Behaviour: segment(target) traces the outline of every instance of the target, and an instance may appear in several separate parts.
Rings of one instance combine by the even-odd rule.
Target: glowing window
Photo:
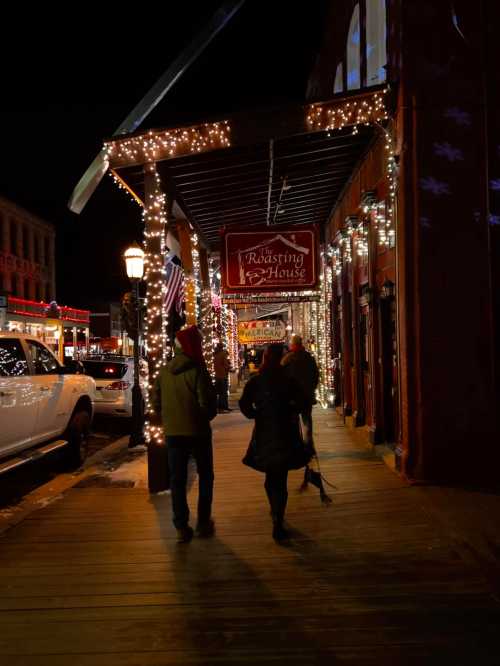
[[[350,90],[360,88],[361,79],[360,72],[360,15],[359,4],[357,4],[354,9],[351,19],[348,36],[347,47],[347,89]]]
[[[387,77],[386,69],[387,59],[386,30],[386,0],[366,0],[366,52],[367,74],[367,86],[377,85],[385,82]]]

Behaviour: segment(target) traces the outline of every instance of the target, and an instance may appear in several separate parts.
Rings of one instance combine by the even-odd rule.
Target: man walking
[[[215,395],[210,377],[203,358],[201,336],[196,326],[191,326],[176,333],[176,352],[174,358],[162,369],[154,385],[152,398],[156,413],[161,415],[166,439],[174,524],[177,530],[177,542],[190,542],[193,536],[193,530],[189,525],[189,509],[187,501],[187,488],[188,462],[191,455],[195,459],[199,480],[199,489],[197,535],[201,537],[208,537],[214,534],[215,529],[211,514],[214,475],[213,468],[212,437],[210,421],[216,416]]]
[[[226,351],[221,343],[218,343],[215,349],[214,358],[215,387],[217,395],[217,405],[219,413],[229,412],[228,397],[229,384],[228,379],[230,368],[230,363],[227,351]]]
[[[312,407],[316,402],[315,393],[319,379],[318,367],[314,358],[303,346],[302,339],[299,335],[294,335],[291,340],[290,351],[282,359],[281,364],[285,367],[286,375],[294,379],[302,390],[305,404],[301,412],[301,416],[305,432],[305,438],[307,442],[312,444],[313,440]]]

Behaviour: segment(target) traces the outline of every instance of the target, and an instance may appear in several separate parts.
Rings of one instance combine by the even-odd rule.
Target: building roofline
[[[8,210],[17,216],[27,219],[36,225],[41,226],[47,231],[55,235],[56,230],[54,225],[28,210],[24,207],[16,203],[0,193],[0,210],[4,209]]]

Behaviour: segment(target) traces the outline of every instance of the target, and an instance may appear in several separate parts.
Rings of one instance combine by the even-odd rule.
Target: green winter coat
[[[161,371],[155,382],[152,393],[152,402],[157,414],[161,412],[165,435],[188,436],[201,436],[211,433],[210,422],[216,415],[216,395],[208,372],[184,353],[178,352],[175,356]]]

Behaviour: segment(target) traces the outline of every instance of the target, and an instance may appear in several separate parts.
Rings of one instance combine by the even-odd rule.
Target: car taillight
[[[124,390],[128,389],[131,385],[130,382],[124,381],[118,381],[110,384],[106,386],[107,391],[108,390]]]

